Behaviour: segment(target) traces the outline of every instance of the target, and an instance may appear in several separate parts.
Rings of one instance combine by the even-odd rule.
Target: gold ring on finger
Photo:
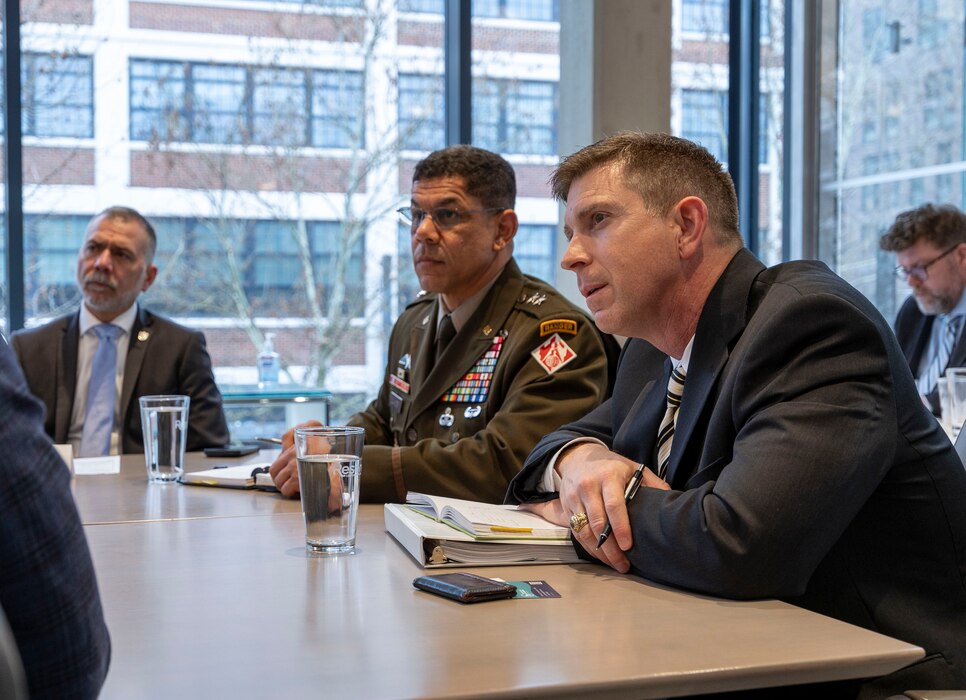
[[[572,515],[570,519],[570,526],[573,532],[576,534],[588,524],[588,519],[586,513],[582,512],[579,512]]]

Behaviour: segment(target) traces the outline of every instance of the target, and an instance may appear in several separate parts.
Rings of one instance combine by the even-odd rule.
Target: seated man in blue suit
[[[570,524],[578,550],[623,572],[630,571],[663,584],[731,599],[775,598],[921,646],[928,654],[922,661],[865,685],[863,697],[884,697],[913,688],[966,688],[966,472],[939,424],[919,399],[916,385],[889,325],[863,296],[819,262],[798,261],[767,268],[743,247],[732,180],[710,153],[689,141],[661,134],[626,133],[610,137],[565,159],[550,180],[555,196],[566,203],[564,230],[569,242],[561,264],[576,273],[580,290],[602,331],[629,336],[621,356],[613,397],[583,418],[548,435],[534,448],[509,490],[509,500],[525,503],[557,524]],[[856,684],[804,691],[810,697],[857,696]],[[626,505],[625,490],[639,466],[644,485]]]
[[[96,215],[89,223],[78,257],[77,280],[84,299],[80,310],[37,328],[15,332],[11,341],[32,392],[46,405],[45,429],[55,443],[71,443],[75,455],[84,457],[144,451],[138,397],[156,394],[181,394],[190,396],[188,451],[227,444],[229,436],[220,393],[216,385],[203,334],[180,326],[141,307],[136,299],[152,285],[158,271],[153,261],[157,243],[153,227],[139,212],[125,207],[111,207]],[[100,376],[97,369],[111,366]],[[89,413],[101,420],[88,420]]]

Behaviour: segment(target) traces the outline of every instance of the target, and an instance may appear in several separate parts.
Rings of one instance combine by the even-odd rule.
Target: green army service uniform
[[[396,502],[404,500],[406,491],[501,503],[510,479],[517,474],[530,450],[544,435],[586,414],[610,394],[608,355],[616,359],[617,343],[608,336],[602,336],[588,317],[545,282],[523,275],[512,258],[473,314],[447,346],[438,363],[433,366],[439,295],[427,293],[408,306],[398,319],[391,334],[386,375],[376,399],[364,411],[353,416],[348,423],[366,428],[360,499],[369,502]]]

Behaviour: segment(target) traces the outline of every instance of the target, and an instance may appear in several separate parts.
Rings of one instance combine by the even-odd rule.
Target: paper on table
[[[120,473],[120,456],[114,454],[113,456],[93,457],[82,458],[78,457],[73,459],[74,474],[79,475],[108,474],[115,474]]]
[[[568,528],[555,525],[532,513],[520,510],[511,505],[497,505],[473,501],[408,492],[406,506],[429,517],[437,519],[468,534],[476,539],[545,539],[570,541],[570,533]]]
[[[72,477],[74,476],[73,457],[73,450],[72,445],[68,443],[69,444],[56,444],[53,446],[67,466]]]

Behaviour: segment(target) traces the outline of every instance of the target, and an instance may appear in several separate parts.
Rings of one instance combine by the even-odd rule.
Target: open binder
[[[400,504],[385,504],[384,509],[385,528],[407,551],[422,566],[426,568],[526,564],[551,564],[576,563],[580,561],[570,540],[530,540],[516,539],[498,540],[492,539],[478,540],[452,527]]]
[[[179,482],[184,484],[217,487],[245,489],[256,489],[270,491],[278,491],[269,473],[270,463],[258,463],[233,466],[223,466],[201,471],[185,473],[179,478]]]

